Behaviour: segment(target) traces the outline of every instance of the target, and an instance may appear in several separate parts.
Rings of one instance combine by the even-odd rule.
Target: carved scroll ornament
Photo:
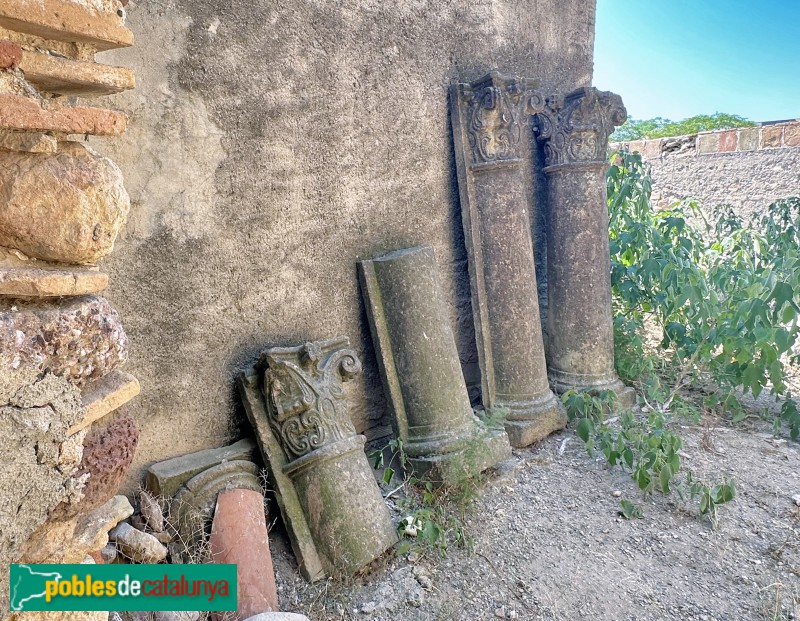
[[[266,364],[264,387],[270,424],[273,429],[289,459],[296,459],[328,444],[343,440],[357,433],[349,417],[344,397],[343,382],[350,380],[361,372],[361,364],[353,350],[346,348],[349,344],[346,338],[308,343],[299,347],[273,348],[266,352],[263,359]]]
[[[534,127],[538,140],[544,144],[545,162],[546,167],[568,164],[605,161],[608,139],[615,127],[625,122],[627,113],[619,95],[594,88],[584,87],[565,95],[548,96],[544,109],[536,115]]]
[[[529,116],[544,109],[545,100],[541,94],[533,89],[534,82],[528,80],[502,77],[498,72],[492,72],[474,84],[459,84],[459,96],[467,104],[468,138],[473,160],[471,164],[482,164],[521,158],[520,147],[522,127],[527,126]]]

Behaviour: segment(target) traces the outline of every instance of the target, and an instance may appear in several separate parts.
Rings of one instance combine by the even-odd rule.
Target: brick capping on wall
[[[609,148],[618,150],[627,149],[640,152],[645,160],[672,156],[698,156],[729,152],[741,152],[790,147],[800,147],[800,119],[790,121],[771,123],[764,123],[758,126],[697,133],[688,135],[656,139],[611,143]]]

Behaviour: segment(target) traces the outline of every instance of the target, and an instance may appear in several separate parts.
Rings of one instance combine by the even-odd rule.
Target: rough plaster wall
[[[122,140],[97,143],[123,169],[132,201],[130,222],[105,266],[112,273],[108,297],[122,313],[131,342],[130,370],[142,381],[142,395],[131,405],[142,432],[133,473],[152,461],[224,443],[236,436],[243,421],[238,414],[232,378],[266,346],[348,335],[366,363],[364,376],[351,384],[352,419],[373,438],[388,433],[385,406],[356,278],[356,260],[399,248],[428,243],[435,247],[466,374],[471,382],[478,381],[466,265],[447,109],[447,85],[476,79],[492,68],[541,79],[544,92],[566,91],[591,82],[595,2],[590,0],[414,0],[392,3],[358,0],[323,2],[308,0],[168,0],[164,2],[130,2],[127,21],[137,36],[135,48],[99,56],[135,69],[138,89],[111,102],[131,114],[130,130]],[[532,197],[540,191],[532,175]]]
[[[732,205],[742,216],[761,212],[776,199],[800,195],[800,147],[785,147],[747,152],[717,153],[690,157],[669,157],[649,161],[652,168],[654,198],[656,205],[663,207],[686,197],[696,198],[709,207],[722,204]]]
[[[20,388],[7,398],[0,396],[0,452],[3,456],[3,467],[0,471],[0,618],[8,611],[9,583],[9,564],[17,561],[24,545],[34,531],[46,521],[51,511],[61,502],[73,503],[81,498],[85,477],[76,480],[73,475],[82,459],[84,432],[67,438],[67,429],[82,418],[84,410],[78,389],[65,379],[48,374],[41,379]]]

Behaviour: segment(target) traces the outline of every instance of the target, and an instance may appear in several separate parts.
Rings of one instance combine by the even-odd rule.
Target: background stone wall
[[[709,207],[721,204],[731,205],[742,215],[758,213],[779,198],[800,195],[800,120],[735,130],[727,130],[654,140],[619,143],[611,147],[627,146],[631,150],[640,152],[651,167],[653,182],[653,200],[658,207],[665,207],[683,198],[692,197]]]
[[[404,2],[281,0],[170,0],[151,2],[129,2],[127,22],[137,37],[135,52],[108,52],[105,61],[132,67],[137,72],[137,89],[113,102],[130,115],[127,139],[123,144],[94,139],[121,166],[132,201],[131,219],[107,265],[112,277],[108,295],[123,316],[130,339],[130,367],[141,381],[142,395],[131,408],[142,430],[134,471],[166,457],[224,444],[240,435],[246,424],[235,398],[233,376],[268,346],[348,335],[364,360],[365,374],[351,383],[351,414],[358,429],[373,439],[389,434],[388,419],[356,275],[356,261],[404,247],[430,243],[435,249],[468,383],[479,383],[447,103],[448,84],[477,79],[491,69],[540,79],[543,92],[564,92],[591,82],[595,2],[583,0],[415,0]],[[529,175],[531,196],[540,191],[540,180]]]

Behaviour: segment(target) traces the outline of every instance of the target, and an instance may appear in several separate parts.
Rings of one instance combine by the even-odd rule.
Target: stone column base
[[[559,398],[549,390],[539,398],[524,402],[498,400],[496,407],[509,409],[510,413],[505,422],[505,429],[512,447],[521,448],[542,440],[550,434],[565,427],[568,421],[566,412]]]
[[[620,405],[624,407],[632,407],[636,402],[636,393],[632,388],[627,386],[616,376],[608,376],[602,377],[569,373],[551,368],[548,372],[551,387],[557,394],[563,394],[569,390],[598,392],[605,390],[611,390],[616,394]]]
[[[438,484],[454,484],[476,475],[504,460],[511,456],[511,449],[506,432],[498,429],[489,429],[476,421],[474,432],[461,448],[452,452],[408,457],[407,461],[416,477]]]

